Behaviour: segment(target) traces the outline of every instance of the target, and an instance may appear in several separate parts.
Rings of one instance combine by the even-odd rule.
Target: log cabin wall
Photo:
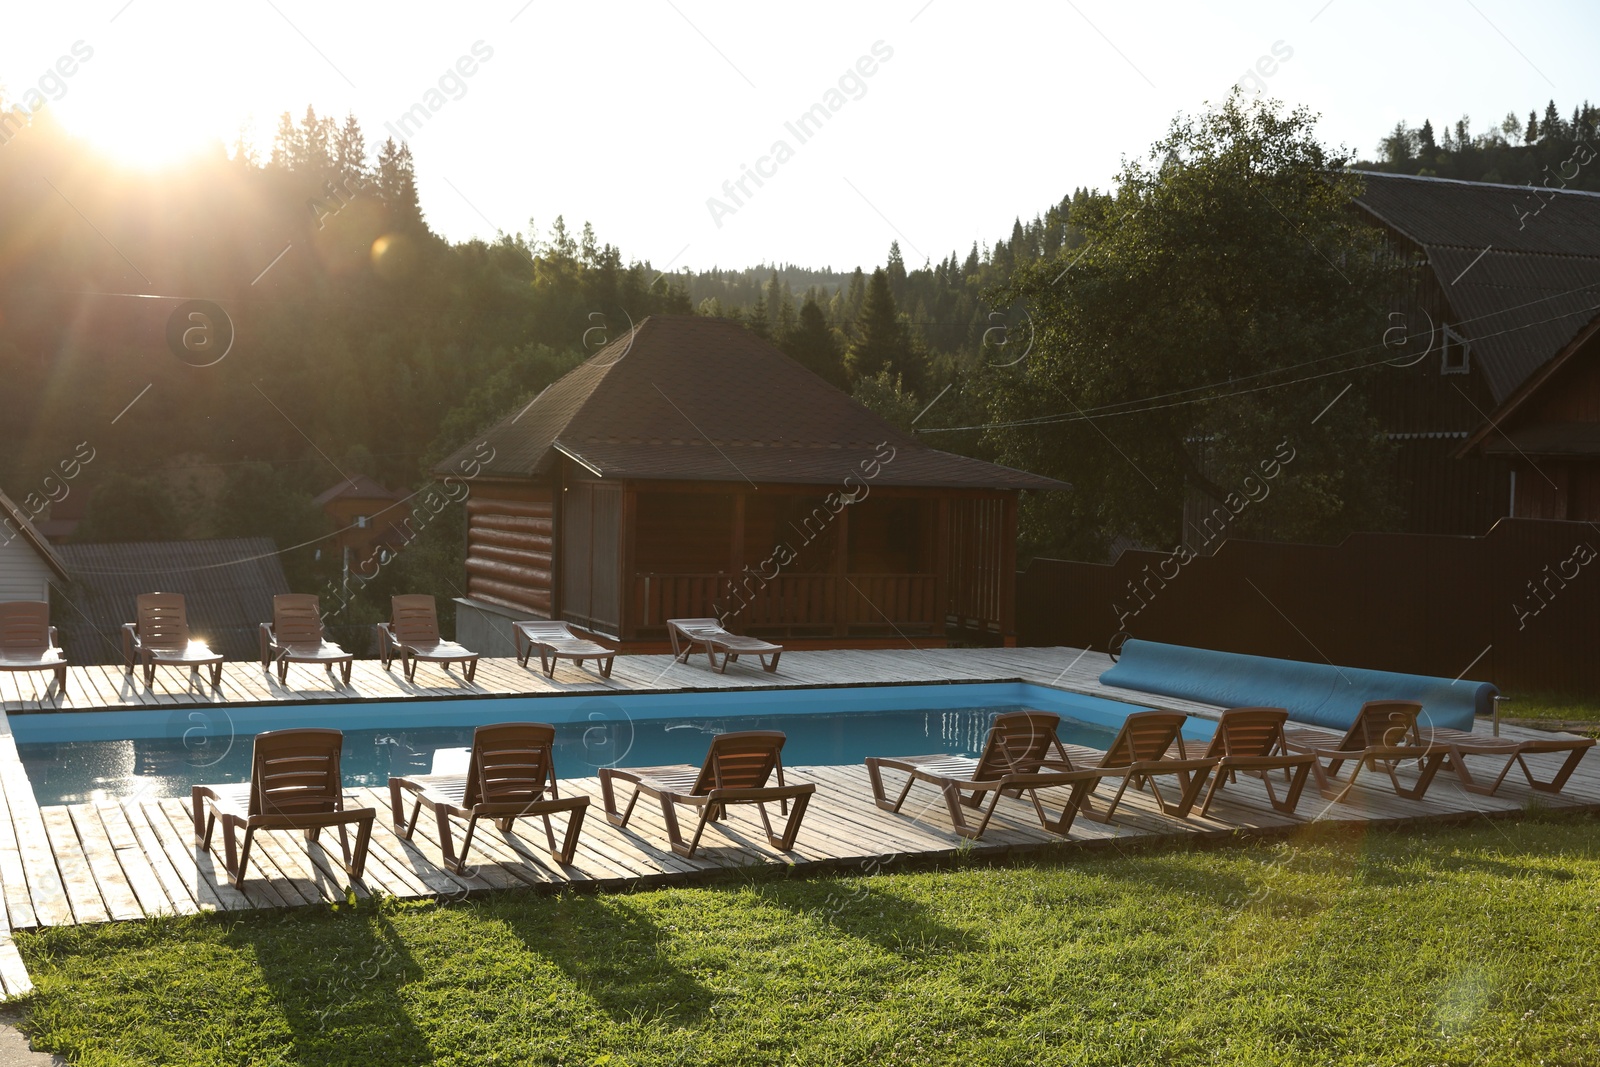
[[[467,593],[472,599],[545,618],[551,617],[553,602],[553,540],[552,493],[549,487],[522,483],[478,481],[467,504],[467,547],[466,551]]]

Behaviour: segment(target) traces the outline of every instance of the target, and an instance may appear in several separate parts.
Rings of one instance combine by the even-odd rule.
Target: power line
[[[1294,385],[1327,377],[1393,364],[1394,357],[1361,363],[1354,366],[1246,389],[1236,389],[1213,395],[1165,404],[1152,404],[1157,401],[1297,369],[1390,346],[1382,342],[1286,366],[1270,369],[1224,382],[1211,383],[1134,400],[1116,402],[1088,409],[1002,422],[952,427],[929,427],[913,431],[919,433],[957,432],[1054,424],[1162,410]],[[1457,326],[1501,315],[1539,303],[1580,292],[1591,291],[1590,287],[1582,287],[1540,298],[1512,308],[1498,310],[1475,319],[1461,320]],[[1573,316],[1574,311],[1544,319],[1473,337],[1471,341],[1479,341],[1532,328]],[[1583,310],[1590,312],[1600,311],[1600,303]]]

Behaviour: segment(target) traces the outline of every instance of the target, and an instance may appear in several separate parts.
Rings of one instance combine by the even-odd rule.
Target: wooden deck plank
[[[132,882],[120,860],[95,806],[90,804],[73,804],[65,808],[88,864],[103,905],[113,920],[144,918],[145,913]]]
[[[66,809],[57,805],[40,809],[40,814],[54,862],[59,870],[71,911],[66,922],[79,924],[110,921],[111,914],[102,898],[94,876]]]
[[[195,839],[192,822],[186,805],[178,800],[176,809],[166,800],[152,800],[129,806],[130,821],[137,829],[142,818],[165,852],[176,876],[180,878],[199,911],[241,910],[254,906],[247,898],[224,879],[219,883],[216,876],[220,869]]]
[[[33,985],[20,955],[10,934],[0,935],[0,981],[7,999],[25,996],[33,990]]]
[[[178,910],[168,895],[164,884],[155,871],[152,861],[139,843],[120,806],[114,802],[102,802],[86,808],[96,817],[121,872],[136,899],[137,907],[146,915],[178,914]],[[85,823],[90,822],[87,813],[82,824],[74,808],[74,822],[79,824],[80,840],[85,838]]]
[[[201,910],[188,883],[179,875],[162,843],[151,827],[144,813],[140,797],[112,803],[117,808],[117,817],[108,817],[102,805],[102,817],[109,827],[118,822],[132,836],[134,843],[160,884],[167,908],[174,914],[194,914]]]
[[[0,784],[4,788],[12,829],[15,834],[34,921],[38,925],[59,925],[72,923],[72,912],[64,883],[24,770],[12,747],[9,754],[3,750],[12,743],[8,736],[0,747]],[[13,926],[21,926],[20,917],[12,913]]]

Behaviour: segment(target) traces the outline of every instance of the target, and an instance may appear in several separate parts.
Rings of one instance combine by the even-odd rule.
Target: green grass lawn
[[[1513,693],[1507,694],[1508,700],[1501,705],[1502,718],[1513,719],[1584,722],[1593,722],[1600,727],[1600,700],[1590,697],[1542,693]]]
[[[1426,833],[1321,834],[1299,842],[904,873],[761,881],[613,896],[512,894],[439,906],[390,904],[55,929],[17,937],[36,984],[27,1026],[36,1044],[86,1064],[635,1064],[1023,1064],[1592,1065],[1600,1062],[1600,845],[1592,818],[1549,816]]]

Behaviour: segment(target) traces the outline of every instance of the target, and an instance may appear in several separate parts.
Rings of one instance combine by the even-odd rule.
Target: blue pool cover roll
[[[1490,715],[1497,690],[1492,684],[1271,658],[1131,639],[1124,644],[1119,662],[1099,677],[1104,684],[1226,707],[1267,706],[1287,708],[1292,720],[1342,730],[1348,729],[1363,703],[1372,700],[1397,699],[1417,701],[1424,707],[1418,725],[1472,730],[1474,715]]]

